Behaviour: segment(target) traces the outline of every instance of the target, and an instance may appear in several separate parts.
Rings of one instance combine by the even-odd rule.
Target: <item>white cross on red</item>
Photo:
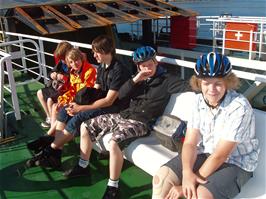
[[[239,40],[241,39],[239,38],[243,36],[244,35],[239,32],[241,31],[238,31],[235,35],[238,41]]]

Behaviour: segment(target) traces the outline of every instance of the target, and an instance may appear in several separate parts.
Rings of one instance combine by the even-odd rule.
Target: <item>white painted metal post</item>
[[[45,53],[44,48],[43,41],[39,39],[38,38],[39,47],[40,48],[38,53],[37,51],[37,55],[40,54],[41,58],[40,56],[41,63],[40,63],[42,71],[41,69],[40,72],[41,73],[43,73],[44,77],[44,83],[46,84],[48,81],[47,77],[48,77],[45,58],[44,51]]]
[[[225,52],[225,44],[226,40],[225,42],[226,37],[225,39],[226,31],[226,30],[227,29],[223,28],[223,36],[222,49],[222,53],[224,56]]]
[[[20,36],[18,36],[20,42],[21,41],[20,43],[19,41],[19,46],[22,60],[22,64],[24,71],[22,72],[27,73],[27,69],[25,57],[26,57],[25,51],[24,47],[23,49],[24,44],[22,40],[24,39]]]
[[[16,89],[16,85],[13,74],[13,69],[12,64],[10,59],[7,59],[6,62],[6,67],[8,75],[8,79],[10,87],[12,100],[12,103],[15,114],[16,120],[20,120],[21,118],[20,108],[19,107],[17,94]]]
[[[215,35],[216,27],[216,23],[217,22],[213,21],[213,31],[212,38],[213,36],[212,40],[213,38],[213,44],[212,48],[214,48],[211,50],[215,51],[216,45],[216,38],[215,37],[216,33]]]
[[[250,30],[250,34],[249,47],[249,59],[250,61],[252,59],[252,55],[253,51],[252,51],[253,37],[253,32],[254,31]]]
[[[260,31],[259,46],[259,61],[261,59],[262,47],[264,41],[263,36],[263,31],[264,33],[263,28],[263,24],[261,21],[260,27],[261,25]]]
[[[4,68],[2,64],[3,62],[4,57],[0,59],[0,138],[2,138],[4,133]]]
[[[185,69],[182,65],[181,70],[181,79],[183,79],[184,81],[185,77]],[[181,57],[181,60],[185,60],[184,54],[182,51],[181,55],[180,59]]]
[[[21,116],[18,101],[16,89],[16,87],[13,74],[12,67],[11,59],[11,55],[3,52],[1,52],[1,54],[3,57],[0,61],[0,90],[1,88],[0,93],[0,137],[2,137],[4,133],[4,132],[7,128],[6,127],[5,115],[4,104],[4,74],[5,72],[4,67],[6,67],[7,68],[8,78],[10,86],[11,92],[12,101],[13,109],[14,110],[16,119],[19,120],[21,119]]]

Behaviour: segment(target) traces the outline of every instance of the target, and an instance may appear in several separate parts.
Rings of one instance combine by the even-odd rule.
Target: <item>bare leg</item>
[[[197,195],[199,199],[214,199],[212,194],[206,187],[199,185],[197,188]]]
[[[119,147],[118,145],[115,141],[111,140],[110,140],[109,144],[110,148],[110,160],[109,165],[110,179],[115,180],[119,179],[119,175],[120,176],[123,164],[123,160],[124,161],[122,152]]]
[[[89,160],[90,158],[91,153],[92,149],[92,143],[91,139],[89,135],[90,131],[89,133],[84,123],[81,124],[80,133],[80,155],[83,160]]]
[[[56,117],[58,112],[57,109],[57,103],[55,103],[52,105],[51,114],[51,127],[56,121]]]
[[[48,98],[47,101],[47,106],[50,118],[51,118],[52,114],[51,116],[52,112],[52,107],[54,103],[52,99],[50,98]]]
[[[66,143],[73,139],[74,136],[65,130],[66,129],[62,130],[61,128],[57,128],[56,130],[55,139],[53,143],[51,145],[52,148],[55,149],[62,149],[65,143]],[[63,127],[65,124],[61,122],[57,121],[58,126],[60,126],[62,124]]]
[[[46,117],[48,117],[49,119],[50,116],[47,105],[47,103],[44,99],[42,92],[42,90],[41,89],[37,91],[37,96],[42,106],[44,111],[45,111]]]
[[[52,125],[51,123],[51,126],[47,133],[49,135],[54,136],[56,132],[56,128],[59,122],[60,123],[61,123],[65,125],[65,124],[56,120]]]
[[[174,172],[168,167],[164,166],[162,166],[157,172],[155,176],[153,178],[153,188],[152,199],[164,199],[170,190],[174,185],[176,186],[181,184],[180,180],[178,178]]]

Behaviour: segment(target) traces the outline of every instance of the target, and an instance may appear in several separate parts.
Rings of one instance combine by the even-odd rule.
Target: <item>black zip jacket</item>
[[[159,75],[155,75],[155,76],[145,81],[140,82],[135,84],[132,79],[128,80],[119,90],[119,99],[130,98],[130,104],[128,108],[120,112],[120,113],[123,118],[136,120],[144,123],[149,126],[153,124],[158,117],[163,114],[165,108],[170,98],[171,94],[184,91],[185,85],[184,81],[179,79],[178,77],[172,74],[166,73],[168,72],[164,72]]]

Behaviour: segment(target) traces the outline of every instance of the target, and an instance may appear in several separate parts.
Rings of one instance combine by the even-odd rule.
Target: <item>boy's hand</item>
[[[163,199],[177,199],[183,197],[184,197],[183,190],[182,191],[182,186],[172,186],[172,187],[165,198]]]
[[[148,79],[150,76],[151,78],[152,72],[152,70],[140,70],[137,75],[133,78],[133,80],[135,83]]]
[[[71,102],[67,108],[66,107],[67,112],[70,116],[74,116],[76,114],[81,111],[81,106],[73,102],[72,103]]]
[[[50,75],[50,76],[52,80],[56,80],[57,78],[57,73],[56,72],[52,72]]]
[[[62,80],[60,81],[64,80],[64,75],[59,73],[57,75],[57,80]]]

